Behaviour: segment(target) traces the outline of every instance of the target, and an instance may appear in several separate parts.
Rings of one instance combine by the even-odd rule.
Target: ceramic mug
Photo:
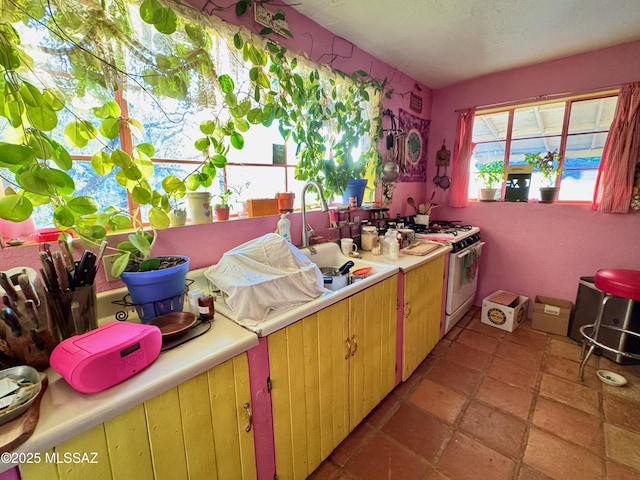
[[[344,255],[349,256],[354,252],[357,252],[358,248],[356,244],[354,242],[352,238],[344,238],[340,241],[341,245],[341,249]]]

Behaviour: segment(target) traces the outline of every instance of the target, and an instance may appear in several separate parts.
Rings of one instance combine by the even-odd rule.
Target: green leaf
[[[75,121],[70,123],[65,127],[64,132],[65,137],[74,147],[82,148],[87,145],[88,141],[96,137],[96,129],[90,122],[82,120],[84,121]]]
[[[247,115],[247,119],[250,123],[254,124],[258,124],[262,122],[263,117],[262,110],[259,108],[255,108],[251,110],[250,110]]]
[[[136,233],[128,235],[128,239],[134,246],[138,251],[140,251],[144,258],[150,256],[151,247],[150,242],[144,234],[140,232],[136,232]]]
[[[235,8],[236,14],[237,16],[241,16],[244,15],[248,8],[249,4],[249,0],[239,0],[236,4]]]
[[[62,145],[53,139],[49,138],[49,142],[53,149],[53,158],[54,162],[60,169],[67,170],[71,169],[73,164],[71,156],[67,149]]]
[[[250,126],[248,122],[243,118],[234,118],[233,120],[236,127],[240,132],[246,132],[249,130]]]
[[[48,89],[43,90],[43,99],[53,110],[58,111],[62,110],[65,106],[65,102],[64,98],[60,92],[56,90]]]
[[[68,228],[73,226],[75,222],[75,216],[72,210],[66,206],[61,206],[56,208],[54,212],[54,223],[58,226],[60,226]]]
[[[234,39],[234,44],[235,48],[239,50],[243,48],[244,42],[240,34],[238,33],[237,32],[234,36],[233,41]]]
[[[215,131],[215,127],[216,125],[214,121],[211,120],[207,120],[200,123],[200,130],[203,134],[207,135],[211,135]]]
[[[209,148],[211,141],[210,143],[209,137],[204,137],[195,141],[194,144],[196,150],[201,151],[205,151]]]
[[[100,151],[93,156],[91,160],[92,168],[97,174],[102,176],[106,175],[112,171],[114,167],[114,165],[109,154],[103,151]]]
[[[225,167],[227,163],[227,159],[225,155],[220,154],[216,154],[218,155],[213,156],[211,160],[215,167],[221,169]]]
[[[157,30],[162,33],[169,35],[173,34],[177,29],[178,21],[177,16],[173,10],[167,7],[162,10],[162,16],[160,20],[156,23],[154,25]]]
[[[15,222],[19,222],[27,220],[31,215],[33,211],[33,206],[29,200],[23,196],[14,194],[15,195],[8,195],[0,198],[0,218],[1,218]]]
[[[30,147],[2,142],[0,142],[0,166],[5,167],[10,167],[16,165],[25,165],[36,161],[35,151]]]
[[[58,120],[57,114],[49,104],[45,101],[41,92],[34,86],[24,81],[19,90],[23,101],[28,119],[31,124],[38,129],[46,131],[52,130],[57,126]]]
[[[260,30],[259,35],[264,36],[273,33],[273,29],[269,27],[265,27]]]
[[[154,258],[150,258],[145,260],[139,264],[138,268],[140,272],[152,271],[158,269],[161,263],[161,259],[156,257]]]
[[[135,186],[132,191],[132,197],[138,204],[145,205],[150,203],[152,199],[152,192],[147,189],[143,188],[139,186]]]
[[[111,273],[112,276],[117,278],[123,273],[127,266],[129,262],[131,257],[130,253],[126,252],[116,259],[116,261],[112,264]]]
[[[138,166],[134,164],[130,166],[125,168],[121,168],[121,171],[129,181],[130,180],[136,181],[142,179],[144,176],[142,172]]]
[[[149,214],[149,220],[152,226],[158,229],[164,229],[170,227],[170,220],[166,212],[160,208],[156,207],[150,209]]]
[[[234,83],[232,79],[229,75],[225,74],[218,76],[218,79],[223,93],[227,94],[233,92],[233,91],[235,87]]]
[[[93,114],[97,117],[105,119],[108,118],[115,118],[120,117],[121,113],[120,106],[114,101],[108,101],[104,105],[92,109]]]
[[[101,123],[99,127],[100,133],[104,136],[112,140],[118,137],[119,133],[119,122],[117,118],[105,118]]]
[[[184,28],[187,35],[194,45],[199,48],[203,48],[207,46],[207,34],[201,26],[193,23],[187,23]]]
[[[18,51],[10,45],[4,43],[0,45],[0,64],[7,70],[14,70],[19,68],[21,64]]]
[[[146,143],[141,143],[137,145],[136,144],[135,149],[149,157],[153,156],[155,152],[155,148],[152,144]]]
[[[99,206],[97,202],[91,197],[87,196],[79,196],[77,197],[73,197],[67,201],[67,206],[74,212],[79,215],[89,215],[95,213],[99,210]]]
[[[155,24],[161,21],[164,7],[160,3],[158,0],[144,0],[140,6],[140,17],[147,23],[151,24]]]
[[[132,166],[133,162],[131,158],[127,153],[120,149],[114,149],[111,155],[111,159],[114,164],[122,169],[128,168]]]
[[[176,176],[171,175],[164,178],[162,182],[162,186],[164,190],[168,193],[173,195],[177,193],[184,192],[185,188],[184,182],[183,182]]]
[[[241,150],[244,146],[244,139],[242,135],[238,132],[233,132],[230,137],[230,141],[231,143],[236,149]]]

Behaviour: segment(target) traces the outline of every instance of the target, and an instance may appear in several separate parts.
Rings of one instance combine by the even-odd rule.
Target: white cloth
[[[238,322],[261,322],[265,320],[270,310],[308,302],[329,291],[323,287],[323,278],[319,268],[294,246],[284,240],[280,235],[270,233],[245,243],[225,253],[219,263],[208,268],[204,275],[227,295],[226,302],[233,312]]]

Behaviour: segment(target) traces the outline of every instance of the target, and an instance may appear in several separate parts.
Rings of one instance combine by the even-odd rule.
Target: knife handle
[[[20,274],[18,277],[18,282],[21,288],[23,294],[26,300],[31,300],[35,302],[36,306],[40,306],[40,300],[36,292],[34,287],[29,278],[28,274]]]
[[[17,301],[18,297],[17,293],[7,274],[3,271],[4,272],[0,272],[0,286],[5,290],[6,294],[10,297],[12,301]]]
[[[54,267],[58,285],[63,293],[70,291],[69,279],[69,275],[61,252],[59,251],[52,252],[53,262]]]
[[[38,312],[35,302],[32,300],[28,300],[25,302],[25,306],[28,314],[37,329],[40,325],[39,319]]]
[[[64,259],[66,268],[69,272],[73,272],[75,268],[75,262],[70,250],[69,245],[66,241],[59,239],[58,243]]]
[[[57,279],[57,277],[52,259],[46,252],[40,252],[40,255],[42,266],[41,274],[43,275],[43,279],[45,284],[50,292],[59,292],[59,285]]]
[[[15,337],[20,337],[22,334],[22,328],[19,320],[17,316],[13,310],[7,307],[0,310],[0,317],[11,329]]]

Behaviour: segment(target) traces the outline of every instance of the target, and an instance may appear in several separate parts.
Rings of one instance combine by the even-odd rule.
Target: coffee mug
[[[354,242],[352,238],[345,238],[341,239],[341,249],[344,255],[350,256],[351,254],[352,253],[357,251],[358,249],[357,245]]]

